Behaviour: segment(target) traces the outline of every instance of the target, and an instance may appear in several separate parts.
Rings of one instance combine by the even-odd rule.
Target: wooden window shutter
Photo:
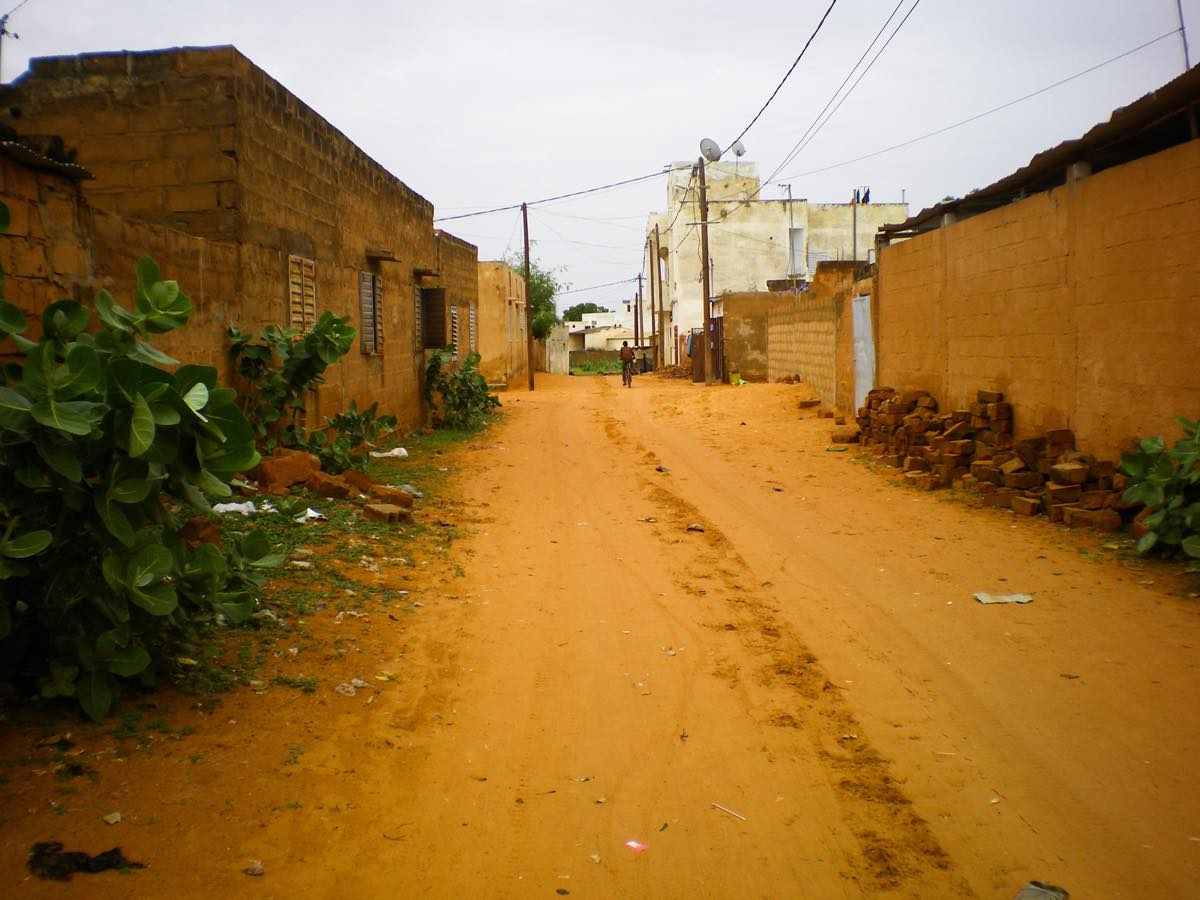
[[[359,284],[360,318],[361,322],[360,335],[362,352],[366,354],[376,354],[382,352],[382,278],[369,272],[360,272]]]
[[[469,351],[473,352],[477,352],[477,309],[474,305],[469,308],[469,329],[468,333],[469,337]]]
[[[288,256],[288,292],[289,304],[288,308],[289,326],[306,334],[315,323],[316,315],[315,261],[297,256]]]
[[[450,344],[454,357],[459,356],[459,329],[458,306],[450,306]]]
[[[421,289],[418,287],[414,287],[413,304],[414,328],[414,343],[415,349],[419,351],[425,348],[425,340],[423,325],[422,308],[423,306]]]

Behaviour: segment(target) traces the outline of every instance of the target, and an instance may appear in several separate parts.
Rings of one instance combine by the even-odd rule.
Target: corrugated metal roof
[[[885,237],[932,228],[948,212],[975,213],[994,208],[1028,193],[1046,189],[1036,186],[1053,175],[1064,172],[1073,163],[1085,161],[1115,144],[1133,137],[1186,110],[1200,99],[1200,67],[1192,69],[1129,105],[1115,110],[1107,122],[1096,125],[1080,138],[1066,141],[1034,156],[1026,166],[986,187],[972,192],[964,197],[942,202],[916,213],[903,223],[882,226],[879,230]],[[1104,167],[1130,161],[1157,150],[1130,153],[1118,160],[1109,160]]]
[[[93,179],[94,177],[88,170],[78,164],[59,161],[49,157],[20,142],[4,140],[0,142],[0,150],[3,154],[32,168],[54,171],[76,181]]]

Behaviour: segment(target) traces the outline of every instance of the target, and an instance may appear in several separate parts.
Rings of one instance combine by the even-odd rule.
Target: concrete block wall
[[[478,250],[474,245],[439,229],[435,234],[435,255],[438,274],[434,278],[425,280],[425,287],[437,287],[445,290],[445,333],[449,342],[451,335],[450,309],[457,308],[458,324],[458,341],[455,348],[460,360],[471,351],[469,325],[471,308],[478,312],[479,282],[478,277]],[[476,340],[478,333],[478,321],[476,327]]]
[[[504,261],[480,261],[478,265],[479,345],[481,357],[480,370],[490,384],[509,384],[526,374],[527,347],[520,324],[524,315],[525,286],[523,278]]]
[[[165,279],[176,280],[195,308],[189,324],[180,330],[152,337],[153,344],[181,361],[217,367],[225,384],[230,382],[224,335],[225,321],[238,313],[241,299],[237,291],[238,251],[233,243],[210,241],[155,224],[126,220],[107,210],[90,208],[75,181],[55,172],[34,169],[0,155],[0,198],[8,207],[13,221],[8,232],[0,237],[0,264],[5,269],[5,299],[19,306],[29,319],[28,337],[40,335],[41,312],[54,301],[68,297],[91,307],[97,290],[108,289],[120,303],[132,310],[136,283],[135,262],[144,254],[155,258]]]
[[[1200,372],[1192,360],[1200,339],[1200,255],[1194,251],[1200,234],[1200,141],[1192,141],[884,248],[879,267],[878,383],[930,391],[945,408],[966,408],[978,388],[1003,391],[1016,407],[1015,426],[1017,436],[1037,434],[1053,428],[1073,428],[1081,448],[1112,458],[1129,435],[1178,434],[1175,416],[1200,414]]]
[[[231,47],[91,55],[35,60],[30,73],[0,92],[6,112],[0,118],[23,133],[56,134],[78,151],[78,161],[98,175],[84,190],[90,203],[119,215],[238,245],[235,293],[241,300],[209,313],[213,321],[235,321],[247,330],[287,323],[288,257],[291,253],[316,261],[317,310],[348,316],[359,327],[358,274],[367,270],[383,278],[385,352],[369,356],[356,347],[330,371],[309,416],[317,421],[356,400],[361,407],[376,401],[408,426],[420,420],[420,385],[424,358],[416,344],[414,306],[419,272],[436,269],[431,205],[379,165],[319,115]]]

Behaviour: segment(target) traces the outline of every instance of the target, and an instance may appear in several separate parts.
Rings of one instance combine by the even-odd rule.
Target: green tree
[[[545,339],[552,329],[560,320],[557,315],[554,299],[559,292],[567,289],[570,285],[560,280],[561,268],[544,268],[535,260],[530,260],[530,272],[529,297],[532,314],[532,329],[534,338]],[[506,257],[506,261],[518,274],[523,274],[523,259],[514,253]]]
[[[585,302],[568,307],[562,315],[562,321],[582,321],[582,315],[590,313],[606,313],[610,311],[606,308],[598,305],[592,302]]]

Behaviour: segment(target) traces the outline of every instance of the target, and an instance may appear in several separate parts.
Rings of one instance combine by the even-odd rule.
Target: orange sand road
[[[409,624],[361,625],[362,667],[404,667],[407,679],[364,702],[331,694],[346,661],[335,657],[317,698],[234,695],[225,705],[239,737],[222,742],[211,726],[186,741],[188,750],[210,742],[209,759],[176,787],[179,765],[148,752],[126,763],[126,780],[105,768],[95,810],[162,803],[155,825],[119,833],[129,855],[152,861],[150,870],[73,883],[70,896],[455,897],[1010,897],[1030,878],[1059,883],[1077,897],[1184,898],[1200,883],[1200,795],[1193,774],[1200,745],[1200,622],[1194,602],[1172,594],[1161,570],[1122,566],[1095,538],[896,486],[850,454],[825,453],[828,421],[799,418],[793,386],[704,387],[646,376],[624,391],[616,378],[540,378],[537,392],[506,394],[504,422],[448,458],[462,499],[451,511],[473,534],[449,550],[462,575],[420,585],[425,604]],[[24,879],[11,854],[46,832],[20,832],[19,818],[0,828],[1,877],[19,880],[14,896],[64,896],[61,888]],[[982,606],[971,599],[977,590],[1033,593],[1029,606]],[[60,834],[112,844],[115,831],[70,820]],[[296,766],[276,765],[289,739],[305,747]],[[240,874],[247,857],[264,859],[263,879]],[[192,800],[167,810],[166,794]]]

